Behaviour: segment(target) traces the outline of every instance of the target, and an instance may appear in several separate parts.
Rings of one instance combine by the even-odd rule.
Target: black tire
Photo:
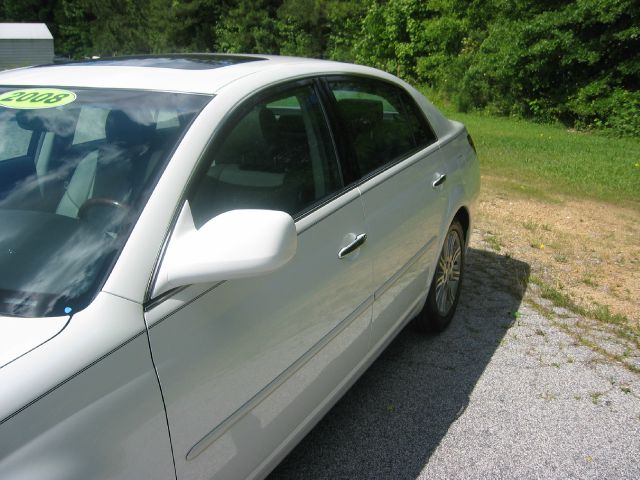
[[[458,220],[454,220],[447,231],[441,252],[439,253],[436,268],[425,305],[416,317],[413,324],[420,330],[426,332],[440,332],[447,328],[454,316],[459,299],[464,270],[465,250],[465,236],[461,225]],[[453,281],[457,278],[457,282]]]

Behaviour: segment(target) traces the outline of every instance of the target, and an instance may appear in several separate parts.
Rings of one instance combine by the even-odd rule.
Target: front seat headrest
[[[121,110],[111,110],[107,116],[105,124],[105,133],[107,142],[112,143],[123,143],[129,145],[137,145],[147,143],[150,139],[155,129],[153,123],[141,123],[131,118],[128,114]],[[136,115],[142,117],[144,115]],[[149,119],[152,117],[149,114]]]

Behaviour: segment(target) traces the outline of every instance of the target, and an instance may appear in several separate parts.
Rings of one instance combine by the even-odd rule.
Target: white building
[[[52,63],[54,55],[53,37],[46,25],[43,23],[0,23],[0,70],[31,65],[45,64]]]

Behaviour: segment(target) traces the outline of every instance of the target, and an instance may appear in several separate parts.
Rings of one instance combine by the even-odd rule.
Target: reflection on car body
[[[479,185],[478,161],[464,125],[448,120],[415,89],[391,75],[367,67],[324,61],[268,56],[184,55],[114,58],[0,73],[0,382],[0,478],[258,478],[265,477],[330,408],[411,318],[421,330],[442,331],[454,317]]]

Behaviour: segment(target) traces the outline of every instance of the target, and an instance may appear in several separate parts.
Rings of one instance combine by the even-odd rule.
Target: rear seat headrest
[[[357,131],[353,132],[358,134],[363,133],[367,129],[383,120],[383,104],[381,100],[363,99],[339,99],[338,104],[339,108],[345,119],[349,127]]]

